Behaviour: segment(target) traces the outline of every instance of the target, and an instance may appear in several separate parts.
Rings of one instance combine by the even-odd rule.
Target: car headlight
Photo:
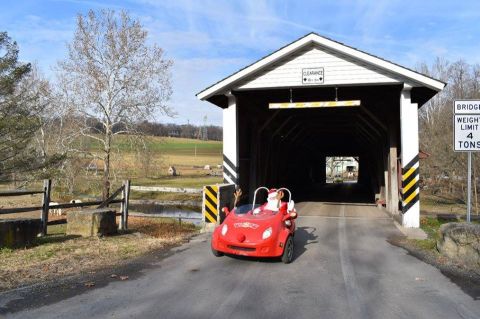
[[[264,231],[262,235],[262,239],[268,239],[272,234],[272,227],[267,228],[265,231]]]
[[[228,228],[227,224],[225,224],[222,226],[221,233],[224,237],[225,236],[228,230]]]

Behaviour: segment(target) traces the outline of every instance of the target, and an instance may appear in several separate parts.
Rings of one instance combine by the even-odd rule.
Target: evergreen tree
[[[14,174],[29,172],[46,167],[54,162],[58,162],[59,157],[52,158],[46,161],[38,155],[32,142],[35,134],[41,124],[41,114],[44,107],[43,103],[37,103],[41,98],[38,94],[29,89],[29,85],[26,85],[24,81],[31,71],[31,65],[28,63],[22,63],[18,61],[18,55],[19,51],[16,42],[11,39],[6,32],[0,32],[0,179],[4,180],[9,178]]]

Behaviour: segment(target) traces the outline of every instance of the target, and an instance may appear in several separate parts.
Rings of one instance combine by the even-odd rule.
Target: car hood
[[[278,229],[279,220],[282,217],[278,215],[258,216],[247,214],[239,216],[232,214],[226,218],[223,224],[226,224],[228,228],[225,238],[233,242],[253,243],[262,240],[262,234],[267,228],[272,227],[272,233],[275,233]]]

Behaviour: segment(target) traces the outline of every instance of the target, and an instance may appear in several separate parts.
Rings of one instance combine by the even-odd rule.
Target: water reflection
[[[197,224],[201,223],[202,215],[199,207],[185,206],[179,206],[163,205],[152,203],[148,204],[130,204],[129,207],[132,216],[134,216],[136,212],[150,215],[158,217],[163,217],[180,218],[183,220]]]

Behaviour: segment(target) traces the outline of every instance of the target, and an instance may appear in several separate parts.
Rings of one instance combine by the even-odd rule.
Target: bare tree
[[[97,142],[102,146],[102,151],[98,156],[104,163],[104,188],[103,197],[108,196],[111,167],[112,142],[118,134],[137,135],[136,124],[149,118],[158,113],[173,115],[173,111],[166,105],[172,93],[170,82],[170,70],[172,62],[163,57],[163,50],[156,45],[148,45],[147,40],[147,33],[138,20],[132,19],[126,11],[118,13],[112,10],[104,10],[100,12],[91,11],[85,16],[79,14],[73,40],[68,46],[68,58],[58,63],[58,74],[66,88],[68,107],[83,120],[78,133]],[[94,126],[92,119],[96,119],[102,123],[101,130]]]
[[[41,110],[35,116],[39,125],[34,137],[35,145],[39,158],[45,163],[51,161],[52,157],[56,157],[60,165],[66,157],[66,151],[63,146],[63,139],[67,137],[65,133],[66,129],[65,123],[68,122],[68,117],[63,113],[63,109],[58,107],[54,91],[52,90],[50,82],[44,76],[40,71],[37,65],[33,63],[31,71],[21,84],[30,92],[30,95],[37,96],[37,98],[31,107]],[[42,172],[45,177],[51,175],[47,170],[53,167],[43,167]]]
[[[471,65],[462,60],[451,63],[443,59],[437,58],[431,66],[424,64],[418,67],[419,71],[448,83],[444,90],[434,97],[420,109],[419,117],[420,148],[432,154],[430,158],[426,159],[422,165],[422,174],[428,187],[432,193],[445,195],[456,200],[464,201],[466,197],[466,190],[464,186],[466,182],[466,154],[453,152],[452,142],[453,132],[453,100],[458,99],[474,99],[480,97],[480,67],[476,65]],[[474,155],[474,168],[475,179],[480,166]],[[477,182],[473,185],[476,190]]]
[[[330,178],[333,179],[335,175],[335,173],[341,165],[343,160],[343,158],[341,157],[327,157],[326,164],[326,168],[329,172]]]

